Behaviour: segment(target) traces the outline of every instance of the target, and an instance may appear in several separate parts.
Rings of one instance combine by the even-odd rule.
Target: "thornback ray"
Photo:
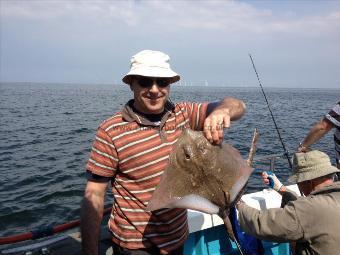
[[[169,159],[169,163],[163,174],[160,182],[147,206],[147,210],[152,211],[164,208],[181,208],[190,209],[210,214],[218,214],[224,221],[229,235],[234,241],[235,239],[228,216],[229,208],[233,206],[241,196],[253,170],[242,157],[238,150],[229,144],[213,145],[205,138],[202,132],[185,129],[181,136],[175,144]]]

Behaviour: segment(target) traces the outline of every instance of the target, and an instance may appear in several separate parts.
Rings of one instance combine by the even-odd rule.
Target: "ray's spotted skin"
[[[227,143],[223,143],[219,145],[213,145],[207,140],[202,132],[186,129],[175,145],[171,155],[169,164],[164,173],[161,181],[154,193],[146,209],[151,211],[163,208],[185,208],[199,211],[211,214],[217,214],[224,220],[229,220],[226,216],[229,209],[233,205],[243,192],[245,186],[253,170],[240,155],[239,151]],[[232,230],[228,229],[228,233],[232,233]]]

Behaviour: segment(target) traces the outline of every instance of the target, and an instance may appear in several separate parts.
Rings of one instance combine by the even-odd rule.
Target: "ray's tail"
[[[224,224],[227,230],[227,232],[229,236],[235,243],[240,254],[243,255],[244,255],[244,253],[240,244],[234,233],[233,228],[233,227],[229,218],[229,212],[225,212],[225,214],[222,218],[224,222]],[[252,141],[250,149],[248,158],[246,162],[249,167],[251,167],[253,162],[253,160],[256,150],[256,146],[259,135],[259,133],[257,129],[255,129],[254,132]],[[246,185],[245,185],[243,189],[237,198],[234,202],[237,203],[238,201],[241,197],[245,189]]]

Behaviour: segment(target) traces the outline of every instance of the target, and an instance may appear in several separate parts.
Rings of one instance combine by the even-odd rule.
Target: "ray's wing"
[[[209,173],[210,177],[207,175],[196,179],[189,171],[185,171],[188,167],[183,168],[176,164],[174,157],[170,157],[170,162],[163,175],[160,183],[156,189],[146,209],[152,211],[164,208],[183,208],[195,210],[211,214],[217,214],[220,207],[227,207],[228,205],[224,203],[212,202],[224,200],[218,196],[223,196],[225,191],[230,194],[230,203],[234,200],[245,186],[250,175],[253,169],[248,167],[237,150],[229,145],[221,149],[223,154],[228,155],[227,160],[220,160],[218,164],[223,164],[228,166],[222,167],[223,171],[217,174]],[[198,175],[207,174],[199,171]],[[197,183],[197,179],[201,180]],[[212,196],[207,195],[208,193]]]

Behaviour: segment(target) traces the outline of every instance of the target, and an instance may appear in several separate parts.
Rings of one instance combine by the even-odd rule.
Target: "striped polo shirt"
[[[190,128],[196,130],[202,130],[207,110],[208,103],[193,103],[185,102],[174,105],[168,101],[165,106],[166,112],[162,118],[160,124],[153,123],[134,112],[129,105],[130,101],[122,110],[106,120],[99,126],[86,169],[96,175],[112,178],[112,190],[114,197],[114,202],[112,212],[108,224],[114,242],[120,246],[130,249],[146,248],[152,246],[158,246],[163,254],[184,244],[188,234],[187,211],[183,209],[163,209],[152,212],[144,211],[168,163],[170,153],[174,144],[181,134],[184,128]]]
[[[336,128],[336,130],[334,134],[335,149],[336,157],[336,161],[339,166],[340,162],[340,100],[332,109],[329,113],[326,114],[325,118],[329,120]]]

